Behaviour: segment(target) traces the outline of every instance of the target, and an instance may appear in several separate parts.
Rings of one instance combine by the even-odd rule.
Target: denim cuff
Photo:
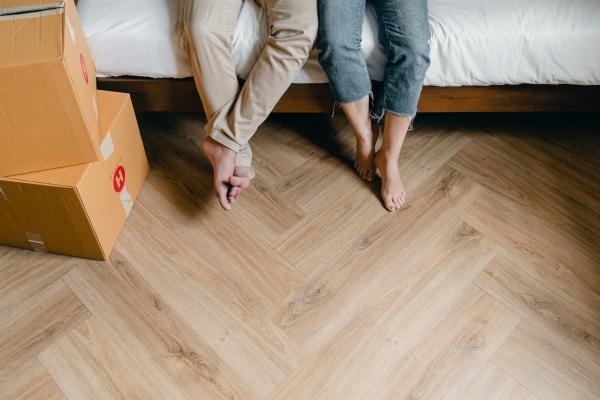
[[[383,107],[378,110],[372,109],[370,115],[371,119],[375,120],[378,124],[379,123],[384,119],[386,113],[390,113],[400,117],[407,117],[413,119],[416,115],[416,110],[413,112],[402,112],[404,111],[399,112]]]
[[[334,98],[336,103],[341,104],[348,104],[353,103],[362,99],[368,95],[372,97],[371,85],[365,88],[360,90],[356,90],[349,93],[343,95],[339,93],[334,93]]]

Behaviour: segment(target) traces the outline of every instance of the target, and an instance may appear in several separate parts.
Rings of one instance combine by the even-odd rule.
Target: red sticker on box
[[[118,193],[122,191],[124,187],[125,183],[125,170],[123,166],[118,166],[115,171],[113,177],[113,186],[114,190]]]
[[[83,76],[86,83],[87,84],[89,84],[88,74],[86,65],[85,60],[83,54],[80,53],[80,62]]]

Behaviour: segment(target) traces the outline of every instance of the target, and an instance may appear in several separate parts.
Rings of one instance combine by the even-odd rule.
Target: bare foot
[[[368,128],[363,131],[365,132],[356,132],[356,153],[354,166],[360,177],[368,181],[372,180],[374,176],[376,167],[374,163],[375,151],[375,147],[379,134],[379,127],[374,123],[368,122]]]
[[[376,155],[374,161],[382,180],[381,195],[385,208],[389,211],[395,211],[401,208],[405,201],[405,193],[398,165],[398,159],[391,160],[387,159],[384,153],[380,151]]]
[[[236,166],[234,172],[234,176],[231,177],[229,181],[231,187],[228,194],[228,199],[230,203],[234,203],[239,195],[246,189],[248,188],[251,182],[254,178],[256,174],[253,167],[246,167]]]
[[[213,171],[213,189],[218,198],[222,208],[228,211],[231,210],[231,203],[227,196],[230,189],[230,179],[234,174],[236,154],[234,151],[220,144],[210,137],[206,137],[202,142],[201,147],[212,165]]]

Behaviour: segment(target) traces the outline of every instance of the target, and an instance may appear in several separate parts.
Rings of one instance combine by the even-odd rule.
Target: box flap
[[[99,147],[97,127],[90,132],[87,127],[64,64],[60,59],[54,61],[0,69],[0,176],[9,176],[96,161],[101,158]]]
[[[99,119],[99,131],[101,136],[100,139],[102,142],[115,122],[122,109],[128,105],[129,98],[129,94],[125,93],[100,90],[98,90],[98,106],[102,113],[102,115]]]
[[[0,20],[0,68],[29,64],[33,64],[63,58],[63,19],[64,9],[61,7],[26,13],[1,15]]]
[[[76,187],[87,169],[89,164],[81,164],[72,166],[53,169],[11,176],[4,178],[0,178],[8,181],[37,183],[57,186],[72,187]]]
[[[102,117],[99,121],[101,145],[102,152],[105,159],[109,158],[113,149],[112,137],[109,137],[111,128],[122,109],[128,105],[129,95],[123,93],[104,91],[98,91],[99,95],[98,97],[99,109],[102,110]],[[76,187],[86,172],[91,163],[82,164],[47,170],[23,174],[15,175],[5,178],[7,180],[25,182],[32,182],[57,186]]]
[[[0,0],[0,16],[4,15],[25,13],[29,12],[40,11],[54,8],[58,8],[62,7],[64,3],[63,0]]]

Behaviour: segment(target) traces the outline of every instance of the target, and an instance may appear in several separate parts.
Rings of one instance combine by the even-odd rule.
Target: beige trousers
[[[248,142],[282,96],[306,61],[316,36],[318,25],[316,0],[255,0],[266,10],[270,33],[266,44],[243,86],[239,86],[232,54],[234,32],[243,0],[180,0],[179,28],[190,59],[195,80],[203,105],[208,122],[206,127],[208,135],[218,142],[237,152],[236,166],[250,166],[252,155]]]

